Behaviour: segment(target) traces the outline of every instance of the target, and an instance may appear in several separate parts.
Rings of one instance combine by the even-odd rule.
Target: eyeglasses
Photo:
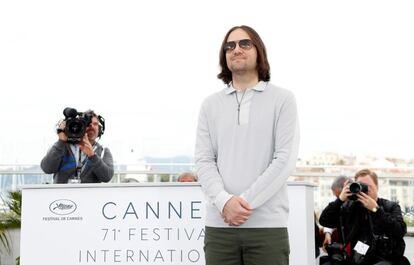
[[[248,50],[252,48],[254,44],[253,44],[252,40],[248,39],[244,39],[237,41],[233,41],[227,42],[224,44],[223,49],[225,52],[232,51],[236,48],[236,43],[238,43],[239,47],[244,50]]]

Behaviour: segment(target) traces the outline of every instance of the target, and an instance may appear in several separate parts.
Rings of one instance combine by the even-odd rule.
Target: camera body
[[[65,117],[64,121],[67,123],[65,127],[64,132],[67,137],[67,143],[79,143],[86,132],[86,129],[92,121],[93,114],[79,112],[75,109],[70,107],[64,109],[63,113]]]
[[[357,200],[357,196],[356,195],[360,192],[368,193],[368,186],[366,184],[359,182],[354,182],[350,184],[349,189],[352,194],[353,195],[349,196],[349,199],[353,200]]]
[[[341,243],[334,242],[325,246],[326,249],[329,257],[330,257],[330,261],[331,261],[333,265],[337,265],[344,264],[347,260],[347,256],[344,247]]]
[[[396,242],[389,237],[385,235],[376,235],[374,236],[375,242],[375,248],[374,248],[376,252],[379,256],[388,257],[392,256],[393,252],[396,247]]]

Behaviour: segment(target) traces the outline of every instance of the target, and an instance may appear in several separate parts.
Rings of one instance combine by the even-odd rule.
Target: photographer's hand
[[[348,200],[349,196],[353,195],[352,194],[349,189],[349,180],[347,180],[344,184],[343,188],[339,196],[339,198],[342,202],[346,202]]]
[[[371,211],[373,211],[373,209],[378,207],[378,205],[376,201],[371,197],[365,193],[363,192],[359,192],[357,195],[358,201],[367,209]]]
[[[331,233],[327,232],[325,234],[324,242],[323,240],[322,248],[325,253],[327,253],[326,246],[332,243]]]
[[[82,152],[86,154],[89,158],[95,155],[92,144],[90,142],[88,138],[87,134],[85,134],[82,139],[80,143],[79,142],[79,147]]]
[[[60,132],[58,134],[59,140],[61,140],[65,142],[67,141],[67,137],[65,133],[64,132],[66,124],[66,122],[64,120],[59,123],[58,129]]]

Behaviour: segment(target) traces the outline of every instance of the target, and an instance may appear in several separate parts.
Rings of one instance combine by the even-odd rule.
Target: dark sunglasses
[[[241,49],[248,50],[252,48],[253,47],[253,43],[252,40],[248,39],[244,39],[237,41],[233,41],[227,42],[224,44],[223,49],[226,53],[228,51],[232,51],[236,48],[237,42]]]

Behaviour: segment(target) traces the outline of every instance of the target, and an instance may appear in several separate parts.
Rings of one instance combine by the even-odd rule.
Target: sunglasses
[[[237,42],[239,46],[239,47],[244,50],[248,50],[252,48],[253,47],[253,43],[252,40],[248,39],[244,39],[237,41],[233,41],[227,42],[224,44],[223,49],[225,52],[232,51],[236,48]]]

